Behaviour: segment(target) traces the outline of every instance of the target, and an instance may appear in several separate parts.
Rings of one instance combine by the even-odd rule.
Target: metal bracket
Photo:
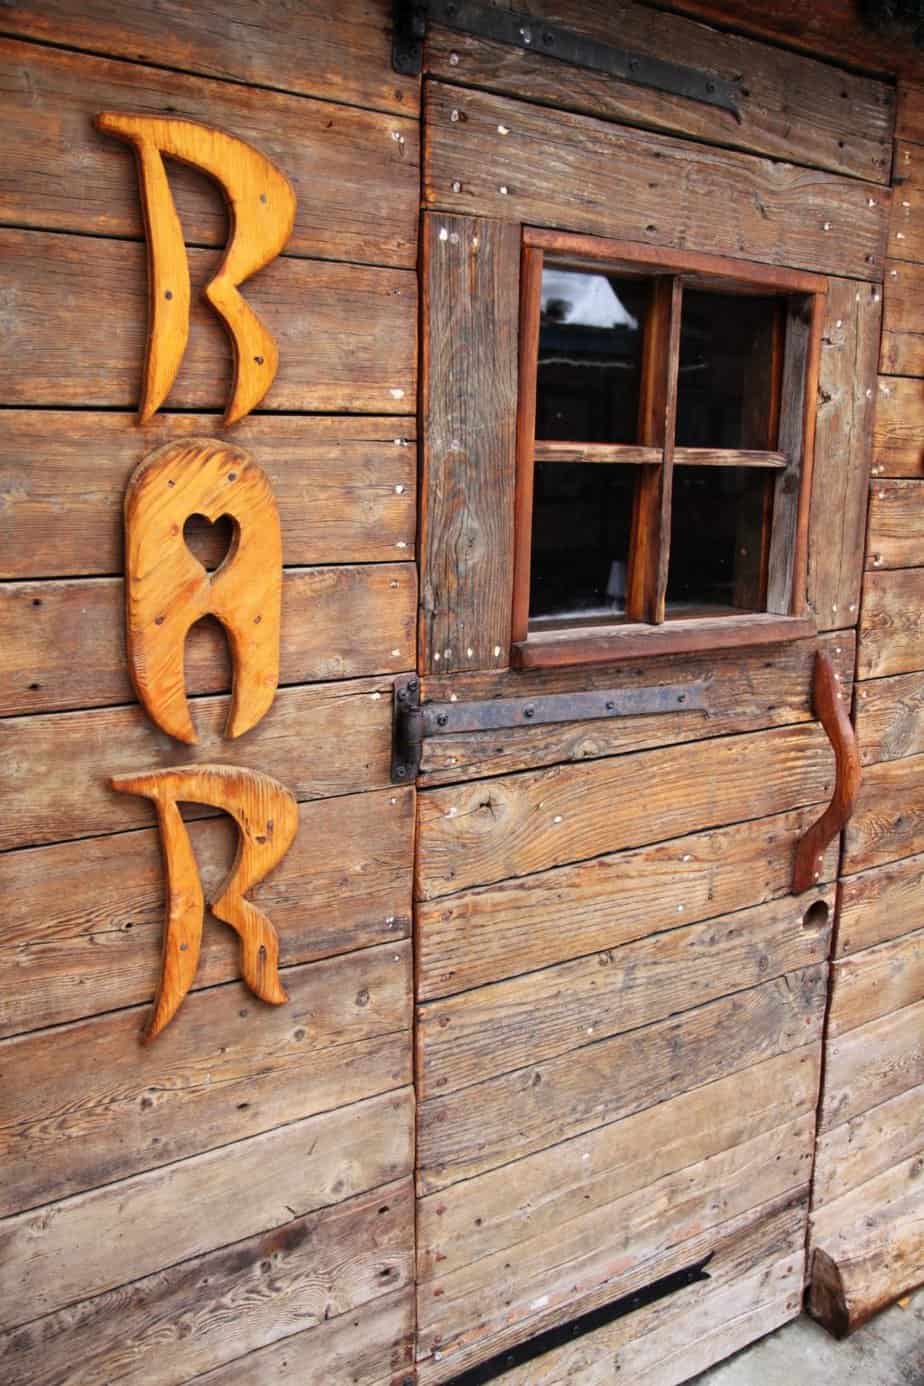
[[[405,675],[395,681],[393,696],[393,733],[392,782],[409,783],[419,771],[424,738],[534,726],[704,709],[706,685],[702,682],[674,685],[659,685],[514,698],[420,704],[420,679],[415,675]]]
[[[474,0],[395,0],[393,11],[393,68],[404,75],[417,75],[422,71],[424,38],[428,21],[461,33],[521,49],[647,87],[729,111],[740,122],[741,85],[706,72],[639,53],[627,51],[526,14]]]

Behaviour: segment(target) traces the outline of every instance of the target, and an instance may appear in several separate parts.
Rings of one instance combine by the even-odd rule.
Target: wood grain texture
[[[889,193],[855,181],[641,131],[632,131],[587,117],[433,83],[427,87],[424,184],[426,205],[448,212],[495,217],[659,245],[692,244],[703,251],[863,279],[881,279]],[[556,159],[548,161],[549,145],[554,145]],[[504,125],[510,133],[500,136],[497,126]]]
[[[221,734],[227,717],[227,697],[197,700],[194,715],[201,736],[197,747],[182,751],[165,735],[153,730],[139,707],[2,719],[0,723],[0,753],[5,769],[5,816],[0,831],[1,847],[31,846],[152,826],[154,819],[149,805],[110,791],[101,774],[132,774],[142,767],[192,765],[220,759],[227,745]],[[283,778],[299,801],[386,787],[390,782],[391,744],[391,680],[371,679],[282,690],[269,714],[254,731],[235,746],[235,764]],[[192,806],[191,817],[209,813]]]
[[[924,1088],[916,1087],[905,1091],[824,1132],[818,1139],[814,1174],[813,1205],[818,1208],[918,1153],[924,1146],[920,1121]]]
[[[409,1181],[401,1180],[300,1218],[284,1212],[281,1225],[240,1242],[209,1252],[30,1323],[2,1339],[3,1364],[9,1386],[106,1386],[115,1375],[129,1386],[175,1386],[306,1328],[314,1329],[346,1313],[355,1324],[355,1308],[408,1284],[412,1273],[412,1201]],[[323,1361],[324,1338],[319,1332],[316,1361]]]
[[[790,893],[793,846],[817,812],[813,809],[726,826],[657,845],[616,854],[420,904],[416,907],[418,1000],[434,999],[598,950],[618,948],[683,923],[694,924],[722,913],[745,909]],[[831,845],[822,872],[826,881],[837,875],[837,850]],[[561,931],[562,907],[567,904],[568,931]]]
[[[822,630],[856,625],[859,611],[876,393],[881,311],[880,286],[859,286],[854,282],[829,279],[822,334],[808,542],[807,600]]]
[[[882,334],[880,354],[880,371],[885,375],[924,376],[924,266],[890,259],[885,266]]]
[[[917,671],[924,668],[924,567],[883,572],[867,572],[864,581],[859,631],[857,674],[860,679],[880,678],[884,676]]]
[[[147,455],[130,477],[124,503],[126,563],[125,606],[127,662],[136,694],[152,721],[171,737],[189,743],[197,740],[186,698],[184,652],[190,627],[207,615],[217,618],[226,634],[232,671],[231,703],[225,736],[232,740],[254,727],[271,707],[278,683],[282,585],[282,535],[276,501],[266,476],[247,451],[212,439],[199,438],[166,445]],[[182,528],[193,515],[202,515],[210,524],[227,517],[234,531],[229,551],[214,574],[209,572],[187,547]]]
[[[0,1036],[9,1036],[152,1000],[158,979],[165,889],[158,834],[154,829],[5,853],[0,864],[0,968],[10,980],[0,1001]],[[272,877],[255,888],[254,897],[279,930],[282,974],[293,965],[405,938],[410,931],[414,798],[410,789],[388,789],[301,804],[296,840]],[[214,895],[233,862],[238,831],[225,815],[187,824],[206,897]],[[239,973],[236,939],[207,914],[199,967],[192,991],[234,979]]]
[[[727,33],[718,33],[681,17],[622,0],[595,0],[587,4],[571,0],[543,0],[520,8],[592,38],[656,58],[675,61],[681,51],[685,63],[743,85],[739,121],[731,113],[545,58],[436,27],[427,36],[426,67],[433,76],[518,97],[524,92],[545,104],[665,131],[683,133],[700,141],[733,147],[880,182],[888,181],[893,112],[892,92],[879,83]]]
[[[136,428],[129,417],[115,413],[7,410],[0,441],[0,579],[14,579],[116,574],[123,569],[122,495],[131,472],[148,452],[171,441],[207,434],[220,439],[225,436],[218,416],[161,414],[145,428]],[[289,565],[377,562],[413,557],[416,507],[415,422],[412,418],[289,417],[258,414],[234,426],[233,443],[250,450],[268,478],[278,505],[284,536],[284,558]],[[224,554],[219,534],[200,526],[197,553],[214,566]]]
[[[505,666],[508,662],[513,576],[513,523],[517,397],[517,342],[519,303],[519,227],[465,217],[427,216],[423,227],[423,416],[426,422],[422,445],[420,669],[425,672]]]
[[[415,1041],[418,1096],[422,1102],[529,1064],[537,1064],[595,1041],[663,1019],[728,994],[826,960],[835,892],[830,888],[810,904],[790,897],[697,924],[672,929],[418,1007]]]
[[[134,691],[126,663],[124,621],[125,590],[121,578],[8,583],[0,587],[0,708],[5,715],[105,706],[132,702]],[[413,665],[417,614],[415,568],[407,562],[286,569],[281,576],[282,621],[280,668],[282,685],[400,671]],[[207,619],[193,627],[186,641],[183,667],[188,694],[225,692],[231,685],[233,672],[228,638],[219,622]]]
[[[148,421],[169,395],[188,344],[190,283],[183,232],[166,175],[165,154],[209,175],[220,187],[228,208],[229,236],[220,265],[202,288],[202,295],[223,323],[232,345],[233,381],[223,420],[228,428],[261,404],[278,371],[279,353],[275,338],[239,291],[239,285],[276,258],[290,237],[296,210],[295,193],[285,174],[257,149],[225,131],[184,119],[107,111],[95,116],[96,129],[131,144],[135,152],[145,229],[148,271],[147,347],[139,416]]]
[[[825,1074],[819,1118],[819,1131],[828,1130],[887,1100],[924,1083],[924,1000],[857,1027],[838,1037],[826,1046]]]
[[[0,109],[11,143],[0,177],[0,215],[7,224],[137,239],[145,233],[130,150],[93,130],[92,120],[101,110],[167,114],[217,127],[255,147],[284,173],[299,201],[286,254],[411,268],[415,266],[418,169],[417,121],[228,83],[206,81],[153,67],[117,62],[6,39],[0,41]],[[171,156],[166,172],[185,240],[190,244],[222,246],[227,238],[225,207],[218,187]],[[212,37],[217,46],[232,21],[226,7],[222,23],[213,24]]]
[[[775,646],[639,661],[628,664],[456,677],[450,680],[425,679],[424,698],[443,702],[454,694],[461,699],[479,699],[618,687],[623,688],[693,681],[705,684],[708,710],[606,719],[593,722],[555,724],[425,739],[420,780],[425,785],[470,779],[564,761],[583,761],[617,753],[811,719],[811,680],[816,648],[824,649],[834,664],[846,693],[851,688],[854,660],[854,635],[848,630],[835,635]]]
[[[920,907],[924,896],[924,857],[911,857],[846,878],[840,883],[839,914],[835,940],[834,956],[845,956],[900,936],[924,925],[924,910]]]
[[[833,785],[831,752],[821,728],[813,724],[610,758],[580,766],[565,765],[492,780],[489,784],[450,786],[423,792],[420,797],[417,894],[426,899],[592,857],[743,819],[759,804],[761,815],[781,813],[829,798]]]
[[[815,621],[812,617],[759,613],[671,620],[657,626],[630,624],[543,631],[536,632],[527,640],[513,644],[512,663],[516,669],[551,669],[579,665],[590,666],[643,657],[668,656],[733,649],[740,650],[804,639],[816,633]]]
[[[198,991],[187,998],[181,1022],[167,1029],[154,1046],[138,1047],[147,1008],[133,1008],[4,1041],[1,1047],[8,1098],[2,1128],[4,1163],[3,1212],[7,1214],[69,1197],[224,1146],[233,1169],[233,1142],[406,1085],[410,1070],[410,946],[405,941],[285,970],[291,1005],[265,1008],[239,982]],[[391,1140],[409,1141],[409,1128],[396,1121],[384,1099],[379,1105],[382,1125],[368,1126],[369,1158],[379,1159]],[[361,1111],[341,1117],[331,1154],[331,1182],[345,1175],[350,1160],[333,1152],[348,1127],[362,1140]],[[179,1177],[179,1168],[153,1181],[164,1188]],[[73,1061],[61,1063],[62,1045]],[[377,1139],[394,1125],[394,1136]]]
[[[896,759],[924,752],[924,673],[911,673],[865,681],[857,685],[855,719],[864,763],[872,764],[880,761]]]
[[[924,551],[924,485],[918,480],[874,479],[870,497],[869,528],[866,567],[874,570],[912,567],[919,565]]]
[[[924,1000],[924,931],[914,931],[835,962],[832,967],[828,1028],[828,1036],[837,1036],[877,1018]]]
[[[901,139],[895,142],[893,156],[893,195],[889,226],[888,254],[890,258],[921,263],[924,258],[924,146]]]
[[[278,973],[279,940],[277,930],[266,914],[246,898],[247,892],[273,870],[287,853],[297,831],[299,818],[296,799],[281,783],[262,773],[214,763],[186,769],[166,769],[110,779],[113,790],[147,798],[155,805],[163,855],[167,897],[163,931],[162,971],[145,1040],[153,1040],[174,1017],[193,982],[198,965],[205,908],[205,899],[190,838],[179,809],[179,801],[204,804],[230,814],[239,832],[234,864],[209,904],[212,915],[234,929],[240,940],[240,972],[250,990],[267,1004],[280,1005],[289,1000]]]
[[[799,841],[794,858],[792,885],[794,892],[802,892],[821,879],[826,849],[840,834],[853,812],[862,783],[862,770],[857,740],[837,674],[828,656],[820,651],[816,654],[813,687],[813,708],[831,743],[835,756],[835,784],[830,804]]]
[[[143,247],[135,243],[25,230],[0,230],[0,289],[8,306],[3,319],[7,347],[0,373],[0,404],[135,408],[142,373],[147,299]],[[268,410],[393,414],[406,414],[415,399],[416,276],[410,271],[344,265],[286,257],[275,260],[248,289],[248,299],[280,344],[280,371],[264,403]],[[223,409],[230,390],[231,358],[227,340],[215,315],[202,304],[192,303],[190,345],[169,402],[172,408]],[[215,251],[193,249],[188,253],[194,288],[214,272],[218,257]]]
[[[395,73],[391,66],[390,14],[385,0],[346,0],[333,11],[323,0],[308,0],[292,13],[264,0],[256,7],[247,0],[227,0],[190,7],[185,0],[163,0],[154,12],[140,7],[127,15],[118,0],[88,0],[77,13],[69,0],[14,0],[4,7],[5,31],[43,41],[236,81],[413,116],[417,108],[419,81]]]
[[[854,814],[847,826],[844,838],[843,873],[851,874],[924,851],[924,785],[924,756],[916,756],[870,765],[866,771]]]
[[[912,81],[902,81],[898,83],[895,134],[896,139],[908,140],[924,144],[924,85],[916,84]]]
[[[924,382],[914,378],[880,377],[874,431],[873,462],[873,476],[924,477]]]
[[[573,1052],[422,1104],[418,1125],[418,1191],[428,1193],[591,1130],[773,1056],[814,1042],[820,1037],[826,977],[824,968],[816,966],[621,1036],[587,1044]],[[736,1045],[725,1045],[729,1026],[734,1026]]]

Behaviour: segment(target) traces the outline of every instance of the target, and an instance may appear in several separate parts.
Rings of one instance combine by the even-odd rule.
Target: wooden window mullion
[[[661,449],[660,463],[642,465],[636,486],[630,547],[627,615],[630,620],[658,624],[664,622],[670,542],[670,521],[682,295],[682,284],[679,277],[661,277],[654,282],[643,347],[639,423],[639,443]]]

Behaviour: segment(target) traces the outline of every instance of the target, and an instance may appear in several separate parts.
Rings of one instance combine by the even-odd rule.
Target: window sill
[[[696,653],[722,649],[783,643],[815,635],[816,627],[814,618],[763,613],[751,613],[735,616],[673,620],[657,626],[638,624],[589,627],[533,633],[527,639],[512,644],[511,666],[524,670],[616,662],[645,656]]]

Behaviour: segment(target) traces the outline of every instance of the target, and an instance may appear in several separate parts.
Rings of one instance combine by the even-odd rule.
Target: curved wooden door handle
[[[835,787],[831,801],[822,815],[806,832],[797,844],[792,882],[793,893],[800,893],[809,889],[820,880],[825,850],[836,835],[843,829],[854,809],[862,778],[858,745],[854,729],[843,701],[833,666],[827,653],[816,651],[813,678],[813,707],[827,734],[835,753],[836,773]]]

